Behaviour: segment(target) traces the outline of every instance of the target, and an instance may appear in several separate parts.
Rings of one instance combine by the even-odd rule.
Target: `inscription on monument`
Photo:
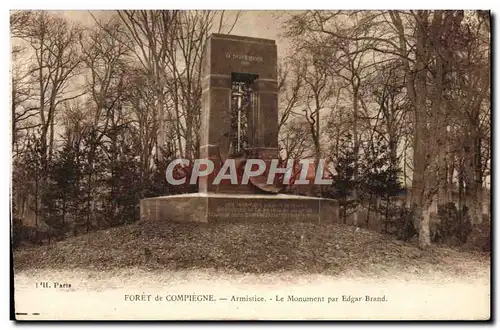
[[[263,63],[263,57],[259,56],[255,56],[244,54],[235,53],[227,52],[226,55],[226,59],[235,59],[250,62],[256,62]]]
[[[283,218],[300,219],[309,216],[317,215],[317,209],[309,203],[303,202],[298,202],[292,203],[280,201],[253,200],[245,201],[229,201],[218,202],[216,207],[209,214],[209,216],[215,216],[219,218]]]

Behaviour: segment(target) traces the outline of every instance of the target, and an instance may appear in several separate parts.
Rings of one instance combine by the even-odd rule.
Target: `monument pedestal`
[[[336,221],[338,217],[338,206],[337,201],[331,199],[281,194],[272,195],[256,194],[195,193],[142,199],[140,203],[141,213],[141,222],[165,222],[169,221],[184,222],[201,222],[205,223],[220,222],[238,222],[281,221],[328,222]]]

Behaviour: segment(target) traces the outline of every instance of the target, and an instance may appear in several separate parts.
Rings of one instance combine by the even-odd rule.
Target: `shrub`
[[[398,239],[402,240],[407,241],[411,240],[414,236],[419,234],[414,225],[414,210],[406,207],[401,207],[400,216],[396,218],[394,224],[396,228],[396,235]]]
[[[471,232],[471,220],[466,206],[463,206],[460,213],[458,209],[452,202],[444,204],[438,206],[438,217],[437,222],[432,233],[432,237],[433,242],[437,242],[457,244],[464,244]]]

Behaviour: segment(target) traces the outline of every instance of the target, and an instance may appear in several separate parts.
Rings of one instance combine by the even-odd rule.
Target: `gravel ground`
[[[130,225],[96,232],[71,238],[50,245],[22,248],[14,251],[14,265],[17,270],[40,268],[105,270],[134,267],[150,270],[214,269],[222,272],[233,271],[248,273],[262,273],[291,271],[308,274],[315,273],[331,275],[339,275],[351,271],[377,276],[391,273],[396,270],[411,273],[425,274],[429,269],[458,274],[475,274],[480,268],[489,267],[489,255],[476,252],[463,252],[448,248],[436,247],[424,252],[415,246],[375,232],[349,226],[331,223],[326,224],[261,222],[246,224],[231,223],[201,224],[171,222],[153,225]]]

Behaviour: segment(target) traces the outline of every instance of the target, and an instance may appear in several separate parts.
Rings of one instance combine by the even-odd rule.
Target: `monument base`
[[[247,194],[194,193],[190,194],[173,195],[142,199],[140,205],[141,221],[146,222],[172,221],[181,222],[239,222],[276,221],[280,220],[284,221],[329,222],[338,221],[338,204],[336,200],[324,198],[279,194],[275,195]]]

